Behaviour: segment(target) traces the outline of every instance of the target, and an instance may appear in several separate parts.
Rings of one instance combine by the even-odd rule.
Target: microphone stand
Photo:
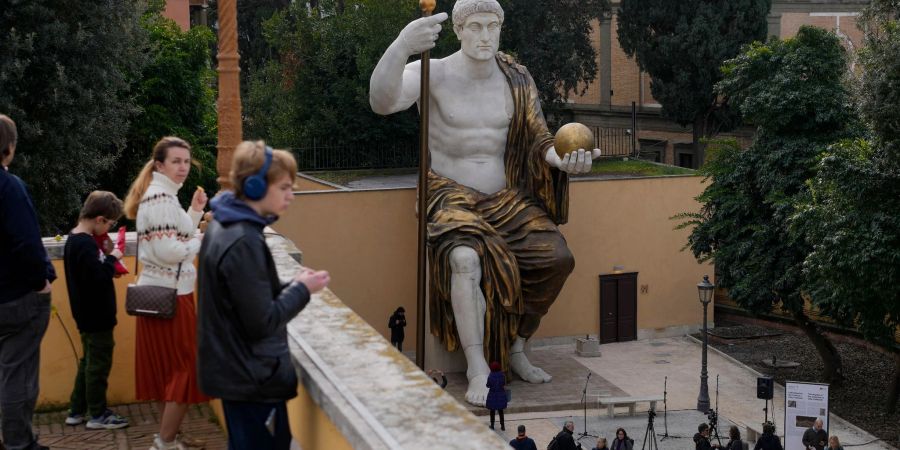
[[[664,433],[660,440],[664,440],[670,437],[667,430],[667,375],[664,379]]]
[[[586,406],[587,398],[586,393],[589,382],[592,372],[589,370],[586,380],[582,395],[583,409],[584,431],[578,434],[579,437],[575,440],[579,441],[583,438],[588,436],[597,438],[598,436],[588,433],[586,422]]]

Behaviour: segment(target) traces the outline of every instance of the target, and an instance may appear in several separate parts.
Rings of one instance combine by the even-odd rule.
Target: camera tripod
[[[657,439],[654,427],[654,418],[656,415],[655,411],[652,409],[648,411],[648,422],[642,446],[642,450],[659,450]]]

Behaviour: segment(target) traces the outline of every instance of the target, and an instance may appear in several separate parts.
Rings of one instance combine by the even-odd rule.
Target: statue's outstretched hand
[[[546,160],[552,167],[555,167],[564,172],[571,174],[581,174],[591,172],[592,161],[600,157],[601,153],[600,149],[595,149],[589,152],[582,149],[565,154],[561,159],[553,146],[547,151]]]
[[[417,19],[409,23],[401,32],[398,39],[403,43],[407,51],[410,56],[421,53],[435,47],[435,43],[442,28],[441,23],[445,21],[449,16],[443,12],[434,15]]]

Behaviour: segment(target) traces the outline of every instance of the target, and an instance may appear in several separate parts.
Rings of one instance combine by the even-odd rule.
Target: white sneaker
[[[65,420],[65,424],[71,426],[76,426],[84,423],[85,419],[85,414],[74,414],[70,413]]]
[[[155,433],[153,444],[149,450],[186,450],[186,448],[177,438],[171,442],[163,442],[159,435]]]

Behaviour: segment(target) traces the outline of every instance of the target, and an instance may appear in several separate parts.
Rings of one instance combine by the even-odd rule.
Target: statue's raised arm
[[[448,18],[447,13],[440,13],[435,15],[414,20],[406,26],[388,48],[374,70],[370,82],[370,104],[374,112],[385,115],[405,110],[418,100],[420,87],[419,73],[420,61],[406,64],[410,57],[433,48],[442,28],[440,24]]]

